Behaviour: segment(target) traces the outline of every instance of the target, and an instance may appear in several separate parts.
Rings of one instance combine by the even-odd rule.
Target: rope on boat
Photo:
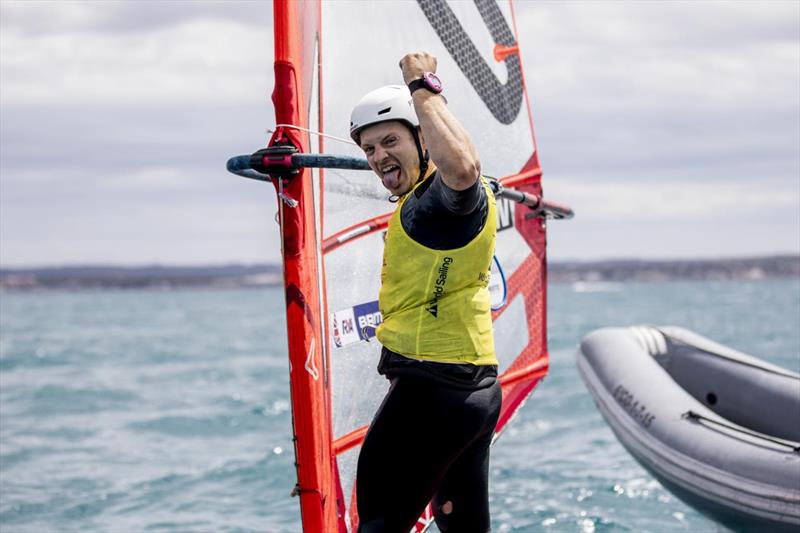
[[[791,449],[796,453],[800,453],[800,446],[790,442],[767,436],[763,434],[747,430],[743,428],[715,420],[690,410],[682,414],[682,418],[689,419],[700,422],[708,422],[724,428],[742,433],[747,435],[774,443]]]

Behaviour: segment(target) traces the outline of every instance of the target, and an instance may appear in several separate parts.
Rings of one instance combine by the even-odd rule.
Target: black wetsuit
[[[495,366],[439,363],[409,359],[384,348],[377,370],[391,380],[391,386],[370,427],[359,455],[357,478],[357,499],[361,533],[407,533],[431,499],[437,525],[442,532],[485,532],[490,530],[488,499],[489,448],[499,414],[502,396]],[[445,185],[437,171],[414,191],[401,208],[401,222],[408,235],[417,242],[434,249],[452,249],[466,245],[482,230],[488,213],[486,193],[479,181],[466,191],[455,191]]]

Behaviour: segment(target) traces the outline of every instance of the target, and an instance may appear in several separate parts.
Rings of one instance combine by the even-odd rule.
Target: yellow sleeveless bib
[[[450,363],[469,363],[477,365],[497,364],[494,348],[490,295],[488,289],[491,260],[495,248],[496,228],[496,200],[485,179],[480,177],[488,199],[487,221],[479,234],[463,247],[449,250],[434,250],[414,241],[403,228],[400,217],[402,206],[413,190],[402,197],[388,225],[381,277],[382,283],[379,295],[379,306],[384,321],[376,329],[377,339],[388,349],[413,359]]]

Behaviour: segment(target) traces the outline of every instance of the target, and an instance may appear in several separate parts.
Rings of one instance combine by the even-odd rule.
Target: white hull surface
[[[639,463],[680,499],[725,525],[739,531],[800,531],[800,375],[720,345],[682,328],[640,326],[628,328],[606,328],[594,331],[583,339],[577,357],[578,370],[600,411],[620,441]]]

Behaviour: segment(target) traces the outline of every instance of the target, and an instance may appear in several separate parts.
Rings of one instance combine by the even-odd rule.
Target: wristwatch
[[[443,89],[443,84],[434,72],[424,72],[422,78],[414,80],[407,85],[411,94],[420,89],[425,89],[435,94],[441,93]]]

